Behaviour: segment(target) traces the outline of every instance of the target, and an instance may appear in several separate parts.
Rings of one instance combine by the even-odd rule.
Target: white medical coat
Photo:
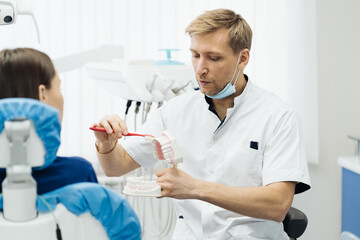
[[[166,104],[149,116],[148,120],[142,127],[142,132],[158,136],[167,128],[174,136],[183,154],[183,162],[177,167],[196,178],[239,188],[262,186],[281,181],[291,181],[298,182],[295,192],[301,192],[309,188],[310,182],[304,148],[304,144],[301,139],[298,121],[292,110],[276,96],[260,88],[248,81],[243,93],[234,99],[234,107],[227,110],[226,120],[221,124],[219,117],[209,110],[209,106],[202,93],[198,91],[182,95],[172,99]],[[254,218],[238,214],[200,200],[176,200],[176,207],[179,215],[183,216],[175,230],[174,239],[214,239],[279,240],[288,239],[284,233],[282,223],[261,219]],[[135,161],[146,168],[150,168],[157,160],[153,158],[151,146],[141,138],[129,138],[122,143],[124,148]],[[186,231],[188,236],[184,236]]]

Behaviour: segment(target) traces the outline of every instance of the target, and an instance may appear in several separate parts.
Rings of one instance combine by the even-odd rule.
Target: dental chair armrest
[[[301,236],[304,232],[307,226],[308,222],[307,216],[301,211],[293,207],[291,207],[283,221],[284,230],[288,235],[291,238],[297,238]]]

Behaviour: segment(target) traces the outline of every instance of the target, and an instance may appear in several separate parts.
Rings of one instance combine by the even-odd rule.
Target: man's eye
[[[192,55],[193,58],[199,58],[199,55]]]
[[[209,57],[210,60],[215,61],[217,61],[221,58],[219,57]]]

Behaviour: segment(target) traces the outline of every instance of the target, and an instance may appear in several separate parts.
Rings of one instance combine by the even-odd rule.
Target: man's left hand
[[[196,188],[198,180],[189,175],[183,171],[177,168],[167,168],[165,169],[156,170],[157,182],[161,187],[161,192],[162,196],[159,198],[166,197],[170,197],[178,199],[191,199],[196,198]]]

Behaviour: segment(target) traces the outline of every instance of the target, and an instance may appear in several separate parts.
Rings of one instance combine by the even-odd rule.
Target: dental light
[[[0,1],[0,25],[5,25],[14,23],[16,18],[16,12],[15,7],[11,2],[5,1]]]
[[[38,43],[40,43],[40,37],[38,25],[33,13],[30,9],[30,7],[31,1],[25,0],[9,0],[5,1],[0,1],[0,25],[8,25],[13,24],[16,22],[18,14],[19,15],[29,15],[32,19],[36,30]]]

